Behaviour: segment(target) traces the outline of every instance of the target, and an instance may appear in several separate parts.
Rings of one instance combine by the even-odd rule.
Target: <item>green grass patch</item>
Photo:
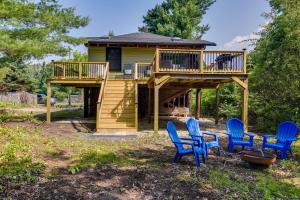
[[[211,169],[207,172],[208,174],[208,178],[210,183],[215,187],[221,190],[224,195],[225,199],[234,199],[238,197],[240,199],[252,199],[255,197],[253,191],[255,192],[255,185],[248,180],[246,180],[242,177],[232,172],[217,170],[219,169]]]
[[[102,166],[104,165],[119,164],[123,161],[122,157],[121,157],[117,155],[113,152],[108,152],[99,150],[95,150],[91,149],[83,152],[79,155],[79,159],[74,162],[70,167],[69,169],[70,173],[74,174],[78,172],[83,169],[92,168]]]
[[[31,182],[35,181],[37,177],[43,170],[45,166],[42,163],[33,161],[32,147],[29,143],[30,138],[26,131],[27,130],[16,128],[18,129],[11,129],[4,126],[0,126],[0,143],[1,141],[0,147],[1,151],[0,152],[0,177],[10,182],[16,182],[14,183],[23,182]]]
[[[27,121],[36,122],[37,120],[37,119],[32,113],[24,112],[18,112],[18,113],[10,111],[3,111],[2,113],[1,111],[0,118],[0,122],[18,121]]]
[[[299,199],[300,193],[300,188],[298,188],[292,184],[283,181],[279,179],[274,178],[273,176],[261,174],[258,174],[256,184],[256,186],[263,195],[264,199]]]

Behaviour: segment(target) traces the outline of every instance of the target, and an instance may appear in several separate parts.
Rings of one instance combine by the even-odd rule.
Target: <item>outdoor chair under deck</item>
[[[296,141],[297,139],[297,135],[299,131],[299,129],[296,124],[290,121],[286,121],[288,122],[282,122],[278,127],[277,135],[264,135],[263,138],[262,150],[264,150],[266,148],[271,148],[277,150],[275,151],[280,150],[281,154],[281,159],[286,159],[287,153],[288,152],[293,156],[292,150],[291,147],[292,142]],[[267,139],[273,137],[277,138],[275,143],[271,143],[267,141]]]
[[[220,155],[220,148],[219,144],[218,137],[216,134],[209,132],[200,130],[200,125],[198,121],[195,118],[191,117],[186,122],[186,127],[188,131],[190,136],[196,140],[199,139],[204,142],[205,157],[208,157],[208,149],[211,148],[217,148],[217,154]],[[213,140],[209,141],[205,141],[203,137],[205,135],[213,136]]]
[[[202,144],[203,143],[199,143],[199,140],[195,140],[191,138],[180,138],[177,133],[176,128],[176,127],[173,122],[169,121],[167,124],[167,129],[169,136],[171,140],[174,144],[176,148],[177,151],[175,156],[174,158],[174,162],[175,162],[179,161],[182,157],[186,155],[193,154],[195,159],[197,169],[201,168],[200,167],[200,155],[202,155],[203,161],[204,162],[205,162],[204,151]],[[189,148],[184,147],[184,145],[189,146]]]
[[[250,133],[244,133],[244,125],[242,121],[236,118],[231,118],[233,119],[228,120],[226,124],[227,126],[228,144],[228,148],[229,152],[233,153],[234,151],[234,146],[237,146],[248,147],[252,149],[253,149],[253,141],[254,135]],[[246,134],[249,138],[249,141],[245,140],[244,141],[244,137]]]

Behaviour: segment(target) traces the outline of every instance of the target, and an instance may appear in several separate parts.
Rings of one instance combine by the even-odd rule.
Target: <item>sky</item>
[[[254,33],[260,29],[260,26],[265,24],[266,20],[262,15],[262,13],[271,11],[267,0],[217,0],[209,9],[205,15],[201,24],[207,24],[211,27],[202,38],[203,39],[217,43],[217,47],[210,47],[210,49],[221,49],[240,50],[243,48],[252,49],[248,45],[248,43],[241,43],[241,41],[257,37]],[[69,7],[71,6],[76,8],[76,14],[83,16],[87,16],[91,19],[89,25],[83,28],[72,30],[70,35],[79,37],[100,36],[108,34],[109,31],[113,31],[115,35],[130,33],[138,31],[138,27],[142,25],[143,17],[147,12],[147,10],[152,8],[157,4],[162,2],[164,0],[60,0],[64,7]],[[86,51],[85,47],[81,46],[76,48],[81,51]]]

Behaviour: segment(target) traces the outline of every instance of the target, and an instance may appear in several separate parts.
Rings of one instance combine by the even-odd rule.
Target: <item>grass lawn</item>
[[[300,195],[300,188],[295,185],[300,174],[299,158],[300,150],[300,141],[295,145],[296,160],[280,161],[268,169],[252,168],[240,160],[237,154],[230,154],[225,151],[221,156],[216,156],[212,153],[206,164],[202,164],[200,172],[196,172],[195,165],[192,156],[183,158],[181,162],[173,164],[172,159],[175,152],[174,148],[165,134],[155,138],[150,135],[141,136],[133,139],[113,141],[109,140],[91,139],[88,134],[75,132],[67,127],[59,127],[55,125],[49,125],[39,122],[8,122],[0,126],[0,189],[3,197],[9,197],[13,199],[97,199],[101,197],[105,199],[233,199],[297,199]],[[226,146],[225,140],[221,139],[222,146]]]

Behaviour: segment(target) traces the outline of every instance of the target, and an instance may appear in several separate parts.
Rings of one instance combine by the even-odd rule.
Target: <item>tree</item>
[[[189,39],[195,38],[199,38],[209,29],[209,25],[204,25],[200,26],[203,16],[206,12],[209,7],[216,1],[214,0],[167,0],[162,3],[155,6],[155,8],[148,10],[147,15],[143,17],[143,23],[146,25],[139,27],[139,31],[148,32],[169,36],[179,37]]]
[[[82,27],[88,25],[88,18],[75,15],[75,8],[63,8],[61,4],[58,3],[58,0],[42,0],[38,1],[20,0],[2,0],[0,4],[0,20],[1,24],[0,29],[0,67],[7,67],[11,69],[4,79],[7,86],[6,90],[26,90],[33,93],[37,89],[34,85],[34,78],[26,73],[28,69],[28,61],[32,59],[41,59],[48,55],[56,55],[65,56],[69,51],[69,45],[79,45],[84,40],[67,35],[72,28]]]
[[[37,79],[35,78],[37,74],[37,72],[33,69],[35,68],[30,68],[30,67],[21,62],[15,64],[11,66],[9,71],[4,79],[4,81],[6,84],[5,90],[12,91],[21,91],[36,92],[38,85]]]
[[[80,44],[83,40],[68,35],[69,31],[74,28],[82,27],[88,25],[88,18],[79,16],[75,14],[75,8],[63,8],[61,4],[59,4],[57,0],[42,0],[38,1],[20,0],[2,0],[0,4],[0,20],[1,24],[0,29],[0,48],[2,57],[2,61],[9,61],[19,59],[23,61],[34,58],[38,59],[50,54],[65,56],[68,52],[68,47],[66,44],[76,45]]]
[[[250,75],[250,91],[252,94],[252,102],[250,106],[251,115],[257,117],[252,119],[257,129],[266,129],[268,128],[275,129],[279,122],[286,120],[292,120],[300,123],[300,83],[299,79],[300,75],[300,10],[300,1],[296,0],[270,0],[270,4],[272,8],[272,12],[268,16],[272,20],[261,33],[261,38],[257,41],[255,49],[251,55],[254,66],[253,72]]]

